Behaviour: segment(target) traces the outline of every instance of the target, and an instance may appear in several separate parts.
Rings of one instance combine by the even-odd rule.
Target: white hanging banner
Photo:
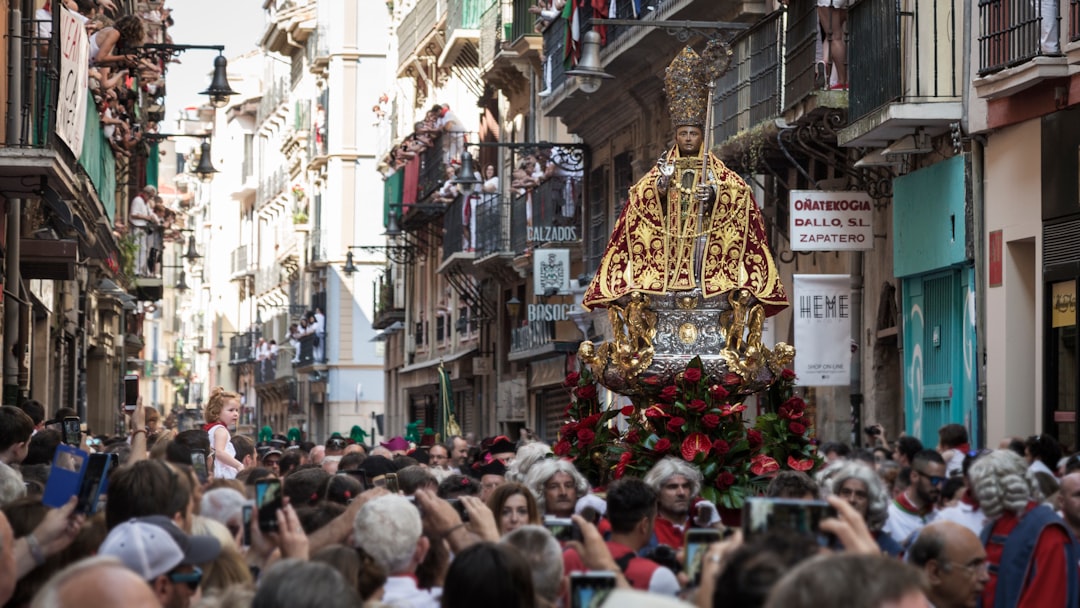
[[[89,55],[89,42],[85,28],[65,7],[60,12],[60,65],[59,92],[56,119],[56,133],[67,145],[76,158],[81,156],[86,125]]]
[[[793,276],[794,311],[794,339],[796,351],[794,370],[798,376],[798,384],[804,386],[847,386],[850,382],[850,367],[852,354],[851,325],[851,315],[858,313],[850,308],[850,275],[799,275]]]

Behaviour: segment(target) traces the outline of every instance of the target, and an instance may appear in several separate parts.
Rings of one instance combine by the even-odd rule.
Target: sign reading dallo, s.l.
[[[873,246],[873,201],[865,192],[837,191],[792,190],[790,194],[790,233],[791,250],[798,251],[870,250]]]

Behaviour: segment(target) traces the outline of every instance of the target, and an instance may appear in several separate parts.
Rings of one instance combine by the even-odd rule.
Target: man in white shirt
[[[156,226],[158,219],[149,206],[148,200],[152,200],[157,193],[156,187],[147,184],[131,201],[129,207],[129,223],[132,227],[132,234],[135,238],[138,246],[135,271],[137,276],[146,276],[150,274],[149,268],[151,243],[149,237],[151,232]]]
[[[353,539],[355,546],[364,549],[376,563],[383,567],[388,575],[384,588],[382,603],[388,606],[415,608],[436,608],[440,605],[438,596],[430,591],[418,588],[415,575],[417,567],[424,559],[430,547],[428,538],[422,535],[422,524],[419,512],[415,505],[399,495],[385,495],[371,500],[364,504],[355,517]]]
[[[908,488],[890,503],[888,511],[888,518],[883,530],[905,549],[912,541],[917,532],[924,526],[935,519],[934,507],[939,497],[946,478],[945,474],[946,466],[943,457],[936,450],[923,450],[915,454],[912,461]]]

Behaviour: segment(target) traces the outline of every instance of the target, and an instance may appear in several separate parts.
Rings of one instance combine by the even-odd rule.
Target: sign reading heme
[[[794,190],[790,192],[790,240],[792,251],[805,251],[870,250],[873,246],[873,203],[869,195],[863,192]]]

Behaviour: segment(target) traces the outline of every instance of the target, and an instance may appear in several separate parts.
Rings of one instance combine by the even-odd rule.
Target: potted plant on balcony
[[[297,209],[293,215],[293,221],[294,225],[303,225],[308,223],[309,219],[308,215],[305,210],[301,209]]]
[[[294,201],[299,202],[304,199],[305,193],[303,186],[299,184],[294,184],[291,189],[291,193],[293,197]]]

